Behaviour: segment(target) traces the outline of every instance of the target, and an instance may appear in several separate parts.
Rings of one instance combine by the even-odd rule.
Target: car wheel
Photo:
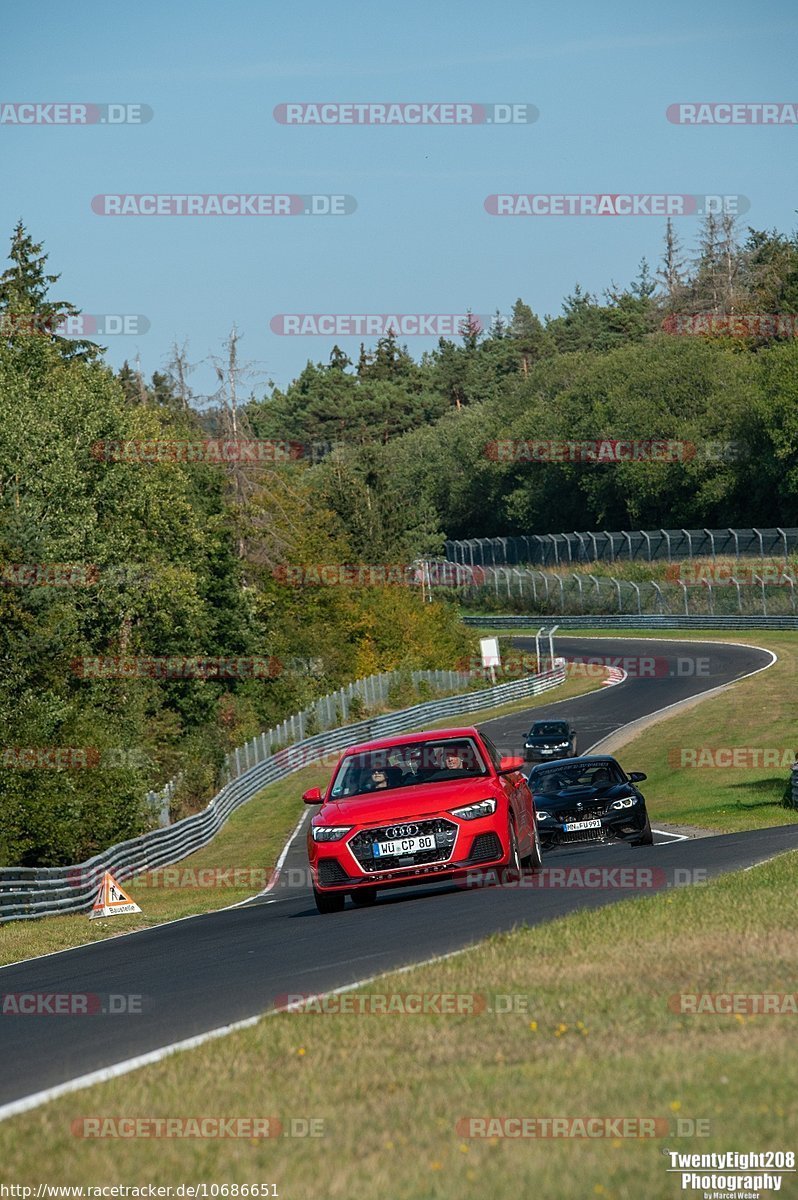
[[[636,846],[650,846],[654,845],[653,832],[648,815],[646,819],[646,824],[642,834],[639,839],[636,839],[632,844]]]
[[[339,912],[343,910],[345,901],[345,893],[341,892],[331,892],[329,893],[321,892],[314,887],[313,892],[315,902],[318,912],[323,915]]]
[[[504,868],[502,882],[516,883],[521,877],[522,867],[519,845],[514,822],[511,818],[509,822],[508,831],[509,852],[507,861]]]
[[[350,896],[354,904],[359,907],[367,907],[371,906],[375,903],[377,895],[377,891],[376,887],[363,887],[351,892]]]
[[[542,850],[537,823],[535,820],[533,831],[533,847],[531,853],[522,859],[522,866],[535,872],[541,869],[542,865]]]

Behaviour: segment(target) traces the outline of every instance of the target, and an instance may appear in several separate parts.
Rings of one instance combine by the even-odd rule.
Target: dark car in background
[[[614,758],[607,756],[585,756],[548,765],[542,764],[533,767],[529,774],[529,786],[533,795],[541,844],[544,849],[574,843],[621,841],[640,846],[653,845],[653,835],[644,797],[636,785],[647,778],[643,772],[626,773]]]
[[[527,762],[541,762],[576,756],[576,732],[566,720],[541,720],[534,723],[526,737],[524,747],[524,757]]]

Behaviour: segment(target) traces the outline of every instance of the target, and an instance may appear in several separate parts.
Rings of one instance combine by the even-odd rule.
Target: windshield
[[[338,769],[330,795],[333,800],[402,787],[484,776],[489,772],[480,750],[472,739],[443,739],[439,741],[409,743],[345,757]]]
[[[529,736],[534,737],[560,737],[565,738],[568,736],[567,727],[563,722],[538,722],[533,725],[531,730]]]
[[[536,769],[530,774],[529,783],[534,792],[549,794],[566,790],[595,790],[613,786],[625,782],[625,776],[616,763],[610,760],[587,764],[561,765],[541,770]]]

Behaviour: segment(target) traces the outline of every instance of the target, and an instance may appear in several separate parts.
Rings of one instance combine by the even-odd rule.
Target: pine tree
[[[668,306],[671,310],[677,302],[684,288],[684,263],[680,244],[674,229],[672,220],[669,216],[666,223],[665,246],[660,268],[657,273],[657,277],[662,281],[666,293]]]
[[[105,349],[85,338],[68,338],[56,332],[66,317],[78,317],[81,311],[69,302],[48,300],[49,288],[59,280],[60,275],[46,273],[48,255],[43,252],[43,243],[37,243],[28,235],[20,219],[13,232],[9,257],[11,264],[0,277],[0,334],[13,345],[19,345],[29,336],[42,336],[57,347],[63,358],[90,360],[97,357]]]

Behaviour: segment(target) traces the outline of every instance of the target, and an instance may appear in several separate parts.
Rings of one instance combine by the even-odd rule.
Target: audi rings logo
[[[401,838],[415,835],[418,831],[418,824],[407,824],[387,828],[386,833],[389,838]]]

